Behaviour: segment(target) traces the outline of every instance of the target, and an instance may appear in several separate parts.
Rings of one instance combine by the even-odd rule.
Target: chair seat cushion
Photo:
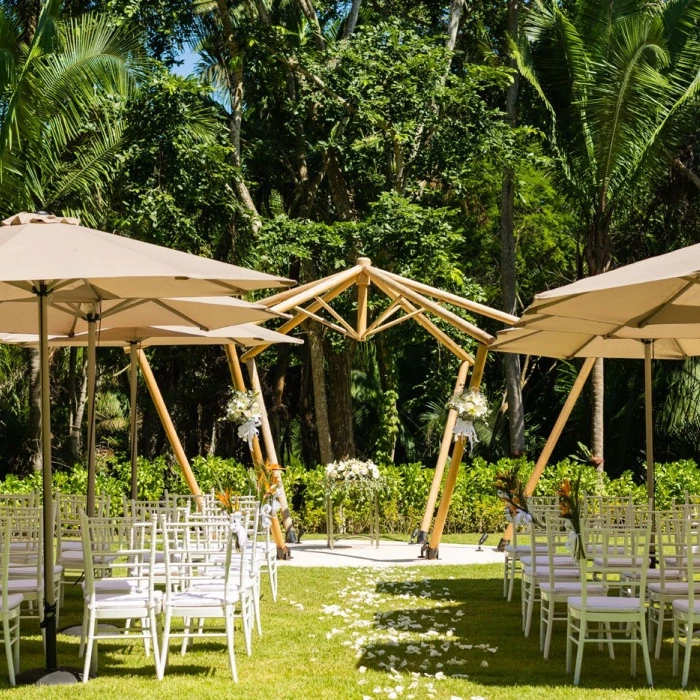
[[[689,588],[688,582],[684,581],[666,581],[662,584],[661,582],[655,582],[649,583],[647,587],[652,594],[660,594],[662,591],[667,594],[674,595],[687,595]],[[694,589],[700,595],[700,583],[696,582]]]
[[[143,592],[148,586],[147,582],[142,579],[124,578],[104,578],[95,580],[94,585],[96,593],[101,594],[113,593],[116,594],[126,594],[130,593]],[[83,589],[85,591],[85,582],[82,583]]]
[[[647,580],[654,580],[659,581],[661,578],[661,569],[655,568],[649,568],[647,571]],[[680,570],[674,570],[664,569],[664,579],[671,580],[680,578],[681,574]],[[641,571],[630,571],[628,572],[621,572],[621,576],[628,579],[635,580],[639,580],[641,577]]]
[[[608,557],[607,559],[602,557],[595,557],[593,561],[595,566],[605,566],[617,569],[627,567],[636,567],[642,564],[642,557],[625,556],[623,557]]]
[[[664,562],[668,565],[674,567],[687,568],[687,558],[681,557],[669,556],[664,558]],[[700,558],[693,557],[693,563],[694,567],[700,568]]]
[[[38,581],[34,578],[28,579],[9,579],[7,585],[8,593],[36,594],[40,593],[43,589],[43,582]]]
[[[586,612],[620,612],[627,613],[643,611],[644,607],[639,598],[610,596],[588,596],[585,608]],[[568,598],[568,607],[577,610],[583,610],[582,598],[578,596]]]
[[[132,609],[136,611],[144,611],[149,609],[150,602],[148,592],[136,592],[123,594],[113,593],[96,593],[91,601],[89,595],[87,598],[89,607],[99,610],[122,609]],[[162,592],[155,590],[153,601],[157,606],[162,599]]]
[[[528,543],[524,544],[520,544],[514,545],[510,544],[505,547],[504,551],[510,554],[516,553],[517,554],[530,554],[531,550],[531,545]],[[538,552],[547,552],[547,547],[546,543],[541,545],[536,545],[535,549]]]
[[[609,545],[607,549],[609,554],[617,554],[621,555],[626,553],[626,548],[622,545]],[[589,545],[587,548],[587,553],[592,554],[602,554],[604,547],[601,543],[596,545]]]
[[[685,614],[689,613],[690,609],[689,601],[686,599],[677,599],[679,600],[674,600],[672,604],[674,612],[684,613]],[[695,600],[693,606],[693,612],[696,614],[700,613],[700,600]]]
[[[37,566],[14,566],[11,564],[8,570],[8,575],[9,579],[14,579],[19,578],[26,579],[35,577],[37,573]],[[54,577],[59,577],[63,571],[63,567],[59,565],[54,565]],[[42,568],[42,577],[43,575],[43,566]]]
[[[555,568],[553,574],[555,578],[562,579],[580,579],[580,570],[577,568]],[[548,567],[537,567],[534,576],[539,580],[547,580],[549,577],[549,571]],[[533,573],[532,567],[523,567],[523,575],[531,578],[533,577]]]
[[[579,568],[579,564],[572,559],[572,557],[565,555],[558,555],[551,558],[556,568],[569,568],[574,567]],[[549,557],[545,555],[541,556],[536,556],[535,561],[538,568],[541,566],[548,567],[549,563]],[[520,561],[523,566],[531,566],[532,562],[532,556],[520,556]]]
[[[230,604],[237,602],[240,598],[238,591],[232,588],[227,591],[222,586],[218,587],[212,587],[201,591],[193,590],[172,594],[166,597],[164,601],[166,607],[179,608],[204,608],[221,607],[226,601]]]
[[[7,609],[12,610],[18,608],[24,600],[24,596],[20,593],[15,593],[13,594],[9,594],[7,598]]]
[[[82,552],[82,540],[62,540],[61,545],[61,552],[74,551],[78,551]]]
[[[581,583],[577,581],[555,581],[554,586],[550,586],[549,582],[542,582],[539,587],[542,593],[558,595],[560,594],[581,595]],[[590,595],[604,595],[604,588],[602,584],[589,584],[587,590]]]

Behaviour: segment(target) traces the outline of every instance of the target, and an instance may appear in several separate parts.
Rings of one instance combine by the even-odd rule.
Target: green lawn
[[[307,700],[349,698],[484,699],[632,698],[695,698],[700,686],[700,650],[691,673],[691,692],[681,692],[677,680],[671,677],[670,645],[666,643],[661,660],[652,664],[657,690],[646,690],[642,674],[636,679],[630,679],[628,649],[619,646],[619,658],[613,661],[594,647],[586,648],[581,689],[574,689],[564,670],[563,627],[557,630],[551,660],[543,662],[536,637],[524,639],[520,630],[519,605],[502,601],[501,568],[495,564],[463,567],[427,566],[389,569],[307,569],[282,567],[280,573],[281,600],[273,604],[264,584],[264,638],[254,638],[254,656],[246,658],[240,634],[237,639],[240,684],[235,688],[228,672],[224,645],[214,640],[199,642],[183,659],[174,641],[165,680],[159,684],[140,643],[115,641],[101,644],[99,676],[85,687],[19,688],[11,692],[14,698],[180,698],[184,700],[231,697]],[[26,621],[22,646],[22,669],[41,663],[38,627]],[[80,609],[77,587],[69,589],[61,625],[79,622]],[[77,639],[59,637],[60,663],[77,665]],[[6,684],[3,653],[0,663],[1,683]]]

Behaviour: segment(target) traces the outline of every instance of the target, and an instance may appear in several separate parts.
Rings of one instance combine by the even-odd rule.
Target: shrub
[[[521,479],[527,480],[535,465],[525,459],[503,459],[496,463],[489,463],[478,457],[460,469],[444,530],[449,533],[499,531],[504,527],[502,504],[496,496],[493,487],[495,473],[519,465]],[[420,524],[434,472],[418,463],[380,466],[385,483],[379,497],[381,529],[386,532],[408,533]],[[325,469],[321,466],[311,469],[295,463],[286,468],[284,474],[285,487],[295,523],[308,532],[325,532]],[[568,459],[547,467],[537,486],[536,495],[552,494],[563,479],[580,475],[583,489],[588,493],[604,495],[632,495],[635,503],[645,503],[646,487],[635,482],[631,471],[614,480],[590,467]],[[234,460],[217,457],[195,457],[190,465],[203,492],[229,487],[240,494],[250,493],[252,485],[248,469]],[[700,495],[700,470],[693,460],[656,465],[656,504],[659,509],[668,508],[673,501],[683,502],[686,492]],[[188,488],[179,468],[162,456],[152,460],[138,458],[138,494],[141,499],[156,500],[162,497],[165,490],[175,493],[185,493]],[[112,514],[121,512],[122,496],[130,494],[130,464],[127,458],[114,456],[99,460],[97,474],[97,490],[112,496]],[[336,506],[336,529],[355,534],[368,531],[372,516],[371,505],[367,497],[346,497]],[[86,493],[87,475],[85,467],[77,466],[71,470],[55,472],[54,488],[65,493]],[[23,477],[8,475],[0,484],[0,493],[24,493],[41,489],[41,473]]]

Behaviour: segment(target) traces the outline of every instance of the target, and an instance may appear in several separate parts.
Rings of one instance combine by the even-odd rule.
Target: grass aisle
[[[264,580],[263,620],[264,637],[254,637],[253,657],[246,657],[240,633],[236,638],[240,684],[235,687],[228,674],[225,647],[216,640],[197,641],[185,657],[180,657],[178,642],[173,642],[165,680],[158,684],[151,661],[145,658],[141,643],[104,642],[100,646],[100,675],[86,686],[55,688],[19,688],[5,695],[18,698],[180,698],[184,700],[231,697],[296,700],[385,698],[465,700],[597,698],[686,698],[696,696],[700,674],[700,648],[695,656],[691,674],[691,693],[680,691],[677,680],[671,677],[670,644],[666,644],[660,661],[652,663],[656,689],[646,690],[642,673],[636,680],[629,677],[629,651],[621,646],[615,662],[592,646],[585,651],[581,689],[574,689],[564,670],[563,626],[556,630],[551,660],[543,662],[536,635],[527,640],[522,637],[518,604],[502,601],[501,567],[482,565],[466,567],[436,566],[384,569],[308,569],[284,567],[280,570],[280,601],[272,603]],[[41,663],[38,626],[25,621],[21,663],[23,670]],[[79,622],[81,611],[77,588],[70,588],[60,626]],[[77,665],[77,638],[59,637],[59,660],[66,665]],[[0,663],[1,683],[7,686],[3,652]]]

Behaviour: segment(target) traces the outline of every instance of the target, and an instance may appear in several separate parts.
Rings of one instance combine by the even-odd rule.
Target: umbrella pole
[[[644,343],[644,372],[645,394],[645,411],[646,445],[647,487],[647,495],[652,511],[655,507],[655,474],[654,459],[653,436],[653,418],[652,395],[652,352],[653,346],[649,340]]]
[[[96,470],[96,438],[95,434],[96,422],[95,418],[96,404],[96,314],[92,313],[88,317],[88,439],[88,469],[87,492],[87,517],[95,517]]]
[[[131,476],[131,499],[136,500],[138,496],[138,489],[137,478],[138,474],[137,463],[137,434],[138,430],[137,423],[137,401],[138,379],[138,359],[136,351],[136,343],[131,342],[130,345],[131,349],[130,356],[130,430]]]
[[[44,596],[44,615],[46,670],[50,672],[57,670],[56,609],[54,578],[54,526],[52,472],[49,366],[48,327],[48,293],[46,285],[42,284],[38,293],[40,352],[41,427],[42,447],[43,497]]]

